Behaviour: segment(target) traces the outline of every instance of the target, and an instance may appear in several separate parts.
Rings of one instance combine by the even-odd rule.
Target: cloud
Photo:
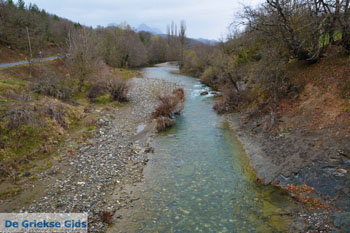
[[[241,9],[241,5],[239,1],[225,0],[219,0],[215,1],[211,0],[129,0],[125,1],[119,0],[62,0],[58,1],[36,0],[29,1],[36,4],[41,8],[46,10],[46,11],[57,15],[83,24],[89,26],[98,26],[96,25],[106,26],[112,23],[128,22],[131,26],[136,27],[140,24],[144,23],[152,27],[156,27],[165,32],[167,26],[171,21],[180,22],[180,20],[185,20],[188,28],[187,33],[189,37],[198,38],[218,39],[227,32],[227,28],[233,20],[235,14]],[[256,3],[263,0],[253,0],[249,3]],[[248,1],[244,1],[246,5]]]

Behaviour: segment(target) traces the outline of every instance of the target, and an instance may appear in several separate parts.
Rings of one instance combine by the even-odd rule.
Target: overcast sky
[[[188,37],[196,38],[219,39],[226,35],[228,26],[233,20],[236,13],[242,9],[242,3],[247,4],[256,4],[264,0],[24,0],[28,5],[29,2],[37,4],[39,8],[44,9],[49,12],[85,25],[94,27],[98,25],[106,26],[112,23],[118,24],[125,21],[134,28],[145,22],[148,26],[158,28],[165,33],[167,25],[173,20],[178,24],[182,19],[186,21]]]

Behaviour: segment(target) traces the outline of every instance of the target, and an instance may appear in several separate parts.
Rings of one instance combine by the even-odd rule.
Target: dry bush
[[[23,125],[29,124],[33,124],[35,119],[34,112],[32,106],[31,106],[27,104],[13,104],[10,108],[6,116],[7,123],[7,127],[10,129],[17,129],[21,127]]]
[[[160,102],[160,103],[156,109],[152,114],[153,119],[154,118],[161,117],[167,117],[171,118],[173,114],[174,109],[176,104],[171,96],[159,96],[158,99]]]
[[[23,91],[19,93],[17,93],[11,90],[12,91],[7,92],[5,95],[6,98],[12,99],[18,101],[22,103],[31,101],[32,100],[32,96],[29,94]]]
[[[11,92],[7,94],[7,96],[15,100],[16,100],[16,102],[10,106],[10,107],[5,117],[5,118],[7,122],[7,127],[10,129],[17,129],[21,127],[23,125],[30,124],[34,124],[35,122],[35,116],[34,109],[29,103],[32,99],[30,95],[23,93],[23,92],[18,94],[14,92]]]
[[[166,117],[160,116],[162,117],[158,117],[156,121],[156,130],[159,132],[163,131],[170,127],[174,124],[174,120],[172,118]]]
[[[103,95],[107,93],[109,93],[112,100],[120,102],[126,102],[128,101],[127,96],[127,94],[129,90],[129,86],[127,83],[127,81],[115,76],[107,75],[95,80],[91,84],[90,90],[89,91],[88,96],[91,102],[94,102],[96,98]]]
[[[173,91],[171,95],[159,96],[158,97],[158,101],[159,99],[160,103],[154,112],[152,113],[152,117],[155,118],[163,116],[163,117],[167,117],[171,118],[174,114],[178,114],[182,111],[183,107],[183,104],[185,100],[184,91],[182,88],[178,88]]]
[[[49,73],[47,73],[44,77],[32,83],[32,90],[36,93],[45,95],[53,97],[61,100],[65,100],[66,101],[71,99],[72,93],[72,88],[70,88],[67,84],[63,82],[62,78]]]
[[[120,102],[126,102],[128,101],[127,96],[128,90],[129,92],[129,87],[126,81],[120,78],[112,78],[107,81],[107,89],[110,94],[112,100]]]
[[[182,88],[178,88],[174,90],[173,90],[172,94],[176,97],[182,102],[186,101],[185,100],[184,89]]]
[[[95,119],[88,119],[84,121],[84,126],[86,127],[93,126],[97,126],[98,124],[97,120]]]
[[[180,114],[183,109],[184,105],[185,97],[183,88],[174,89],[171,95],[159,96],[158,99],[161,102],[152,114],[152,118],[156,119],[156,129],[158,132],[163,131],[168,128],[172,126],[174,124],[174,120],[172,119],[174,114]]]
[[[231,88],[228,88],[223,91],[222,92],[222,99],[215,103],[213,107],[213,108],[218,114],[222,114],[235,111],[240,111],[243,106],[251,101],[248,91],[239,91],[239,92]]]
[[[101,215],[100,215],[102,222],[107,223],[109,225],[113,223],[113,216],[115,212],[113,211],[101,211]]]
[[[40,110],[41,110],[42,113],[50,117],[50,118],[55,120],[62,128],[66,129],[68,128],[68,124],[65,119],[64,106],[58,103],[56,103],[53,101],[49,101],[48,103],[43,105]]]
[[[91,102],[95,102],[95,99],[100,96],[106,93],[107,91],[107,85],[105,80],[100,80],[100,79],[93,82],[92,83],[88,93],[88,98],[89,98]]]

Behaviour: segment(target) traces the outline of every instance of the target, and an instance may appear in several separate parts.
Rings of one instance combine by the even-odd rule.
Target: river
[[[211,90],[196,79],[185,75],[173,74],[178,68],[165,64],[143,69],[145,78],[157,78],[177,83],[184,86],[186,94],[185,108],[182,114],[176,117],[176,125],[164,133],[159,135],[154,139],[153,144],[155,151],[144,171],[145,182],[142,186],[141,199],[120,226],[126,232],[285,232],[291,217],[280,213],[291,212],[295,206],[293,200],[283,194],[276,188],[258,183],[257,178],[235,134],[228,126],[223,117],[216,114],[212,108],[214,100],[212,96],[200,96],[201,92]],[[115,226],[118,230],[118,222]]]

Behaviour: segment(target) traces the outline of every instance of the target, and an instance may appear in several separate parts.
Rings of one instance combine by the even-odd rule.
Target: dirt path
[[[0,206],[0,212],[26,211],[31,212],[89,212],[90,231],[95,232],[106,231],[108,219],[101,217],[104,213],[114,213],[119,209],[128,205],[132,202],[132,197],[125,196],[121,199],[112,193],[117,189],[141,181],[143,168],[147,162],[147,151],[154,132],[148,127],[139,133],[150,121],[150,115],[154,109],[157,102],[153,89],[168,90],[175,88],[174,84],[155,79],[145,78],[133,78],[130,82],[132,87],[129,93],[130,102],[125,106],[106,114],[98,119],[99,128],[95,131],[95,136],[83,143],[78,145],[75,151],[66,150],[59,152],[62,156],[47,170],[37,175],[35,180],[28,179],[23,185],[22,191],[17,197],[4,202]]]

